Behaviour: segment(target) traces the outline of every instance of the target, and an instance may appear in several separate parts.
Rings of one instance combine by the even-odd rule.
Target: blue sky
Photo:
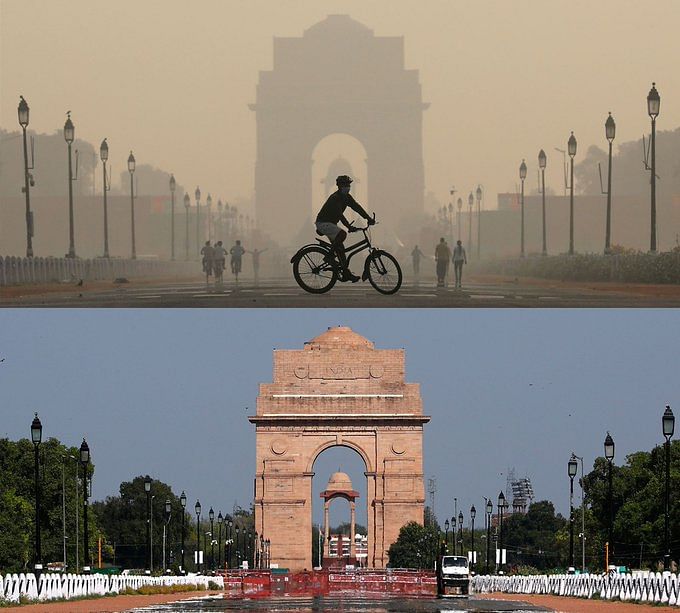
[[[665,403],[677,409],[680,389],[677,365],[680,312],[672,310],[330,310],[271,309],[253,310],[26,310],[0,310],[0,435],[15,439],[28,436],[34,410],[39,412],[46,435],[77,446],[86,435],[96,467],[93,494],[96,500],[117,492],[119,482],[147,472],[208,507],[228,511],[234,503],[249,505],[254,471],[254,428],[245,417],[254,411],[258,382],[271,381],[273,348],[298,348],[331,325],[348,325],[383,348],[406,348],[407,380],[421,384],[425,412],[433,417],[424,435],[425,475],[437,479],[436,511],[441,521],[453,513],[453,497],[465,511],[474,503],[479,510],[485,496],[497,497],[510,467],[532,479],[537,499],[552,499],[563,513],[568,507],[567,461],[572,450],[585,457],[587,471],[601,451],[607,429],[616,441],[617,463],[633,451],[650,448],[662,440],[660,420]],[[338,449],[324,452],[315,465],[315,522],[321,518],[318,495],[331,473],[339,468],[350,474],[365,503],[364,467],[353,451]],[[348,509],[337,503],[334,522],[348,518]],[[365,505],[358,504],[358,521],[365,521]]]

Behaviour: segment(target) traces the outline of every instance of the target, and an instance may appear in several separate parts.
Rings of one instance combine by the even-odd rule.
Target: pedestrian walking
[[[452,260],[454,265],[455,283],[455,287],[460,288],[462,283],[462,275],[463,265],[467,264],[466,253],[465,249],[463,248],[461,240],[458,240],[453,252]]]
[[[417,277],[419,276],[420,268],[420,262],[421,258],[424,254],[419,248],[416,244],[411,253],[413,265],[414,276]]]
[[[437,287],[444,287],[445,283],[445,279],[448,268],[449,261],[451,257],[451,252],[448,245],[443,237],[442,237],[439,244],[435,248],[436,273],[437,275]]]
[[[256,248],[249,252],[252,256],[253,261],[253,265],[254,279],[255,283],[258,283],[259,279],[260,255],[266,251],[267,251],[267,248],[259,250]]]

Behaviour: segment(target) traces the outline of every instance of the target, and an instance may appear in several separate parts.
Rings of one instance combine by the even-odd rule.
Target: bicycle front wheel
[[[401,286],[402,282],[402,271],[398,262],[392,255],[384,251],[377,250],[370,254],[367,259],[367,265],[368,279],[372,286],[379,292],[386,295],[395,294]]]
[[[335,284],[338,278],[338,273],[337,268],[330,263],[326,261],[328,251],[318,246],[312,245],[301,250],[296,258],[293,262],[293,272],[295,280],[301,288],[310,293],[319,294],[329,291]]]

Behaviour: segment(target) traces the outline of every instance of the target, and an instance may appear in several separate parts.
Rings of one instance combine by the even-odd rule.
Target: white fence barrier
[[[210,582],[217,584],[220,589],[224,589],[224,581],[222,576],[209,577],[200,575],[178,576],[161,576],[157,577],[142,575],[105,575],[95,574],[87,575],[43,573],[37,581],[33,574],[14,574],[0,575],[0,602],[18,603],[21,598],[43,601],[59,599],[69,600],[77,597],[113,595],[129,589],[138,589],[144,586],[192,586],[207,590]]]
[[[473,590],[479,593],[500,592],[514,594],[545,594],[586,598],[597,597],[608,600],[634,601],[656,603],[680,607],[680,578],[671,572],[658,573],[639,571],[631,574],[617,574],[609,576],[591,574],[569,575],[498,576],[475,576],[472,581]]]
[[[86,281],[109,280],[119,277],[133,278],[137,277],[201,275],[201,266],[199,262],[140,260],[109,258],[82,259],[66,258],[48,258],[38,257],[30,258],[10,256],[0,257],[0,286],[56,282],[82,279]]]

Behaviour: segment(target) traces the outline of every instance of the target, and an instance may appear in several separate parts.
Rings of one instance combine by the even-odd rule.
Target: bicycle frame
[[[345,252],[348,264],[350,262],[352,257],[368,249],[369,253],[375,250],[370,241],[368,234],[368,228],[360,228],[364,235],[364,238],[360,240],[356,243],[345,247]],[[333,246],[326,240],[319,240],[319,243],[331,250]]]

